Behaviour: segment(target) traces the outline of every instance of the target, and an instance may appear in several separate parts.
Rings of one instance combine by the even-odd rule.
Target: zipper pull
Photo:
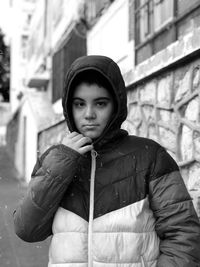
[[[93,148],[91,151],[91,155],[94,159],[95,158],[99,155],[98,154]]]

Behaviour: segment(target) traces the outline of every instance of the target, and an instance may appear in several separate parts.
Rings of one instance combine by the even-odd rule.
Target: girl
[[[14,213],[14,221],[16,234],[27,242],[34,242],[41,241],[52,235],[51,243],[49,251],[49,267],[107,267],[156,267],[200,267],[200,225],[191,200],[181,176],[177,165],[163,147],[149,139],[128,135],[128,133],[120,128],[127,115],[126,91],[124,82],[118,66],[109,58],[102,56],[86,56],[78,59],[73,63],[66,77],[63,98],[63,110],[70,133],[63,140],[61,144],[50,147],[38,160],[34,168],[28,190],[27,195]]]

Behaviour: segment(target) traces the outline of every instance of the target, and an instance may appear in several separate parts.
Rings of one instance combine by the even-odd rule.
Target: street
[[[23,241],[16,236],[14,232],[12,214],[17,204],[22,197],[26,190],[24,186],[20,185],[15,177],[16,173],[14,166],[12,165],[4,147],[0,147],[0,267],[47,267],[48,261],[48,249],[49,239],[42,242],[34,243],[28,243]]]

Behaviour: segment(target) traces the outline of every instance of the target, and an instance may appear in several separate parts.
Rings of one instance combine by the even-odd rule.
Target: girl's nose
[[[95,119],[96,117],[96,115],[94,109],[90,106],[89,105],[86,109],[85,114],[85,118],[88,119]]]

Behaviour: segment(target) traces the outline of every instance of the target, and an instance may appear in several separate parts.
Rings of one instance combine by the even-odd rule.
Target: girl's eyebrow
[[[79,97],[73,97],[72,100],[85,100]]]
[[[96,101],[100,100],[104,100],[108,101],[112,99],[109,97],[100,97],[93,99]]]
[[[95,101],[104,100],[109,101],[112,99],[109,97],[98,97],[93,100]],[[86,100],[80,97],[73,97],[72,100],[80,100],[84,101]]]

